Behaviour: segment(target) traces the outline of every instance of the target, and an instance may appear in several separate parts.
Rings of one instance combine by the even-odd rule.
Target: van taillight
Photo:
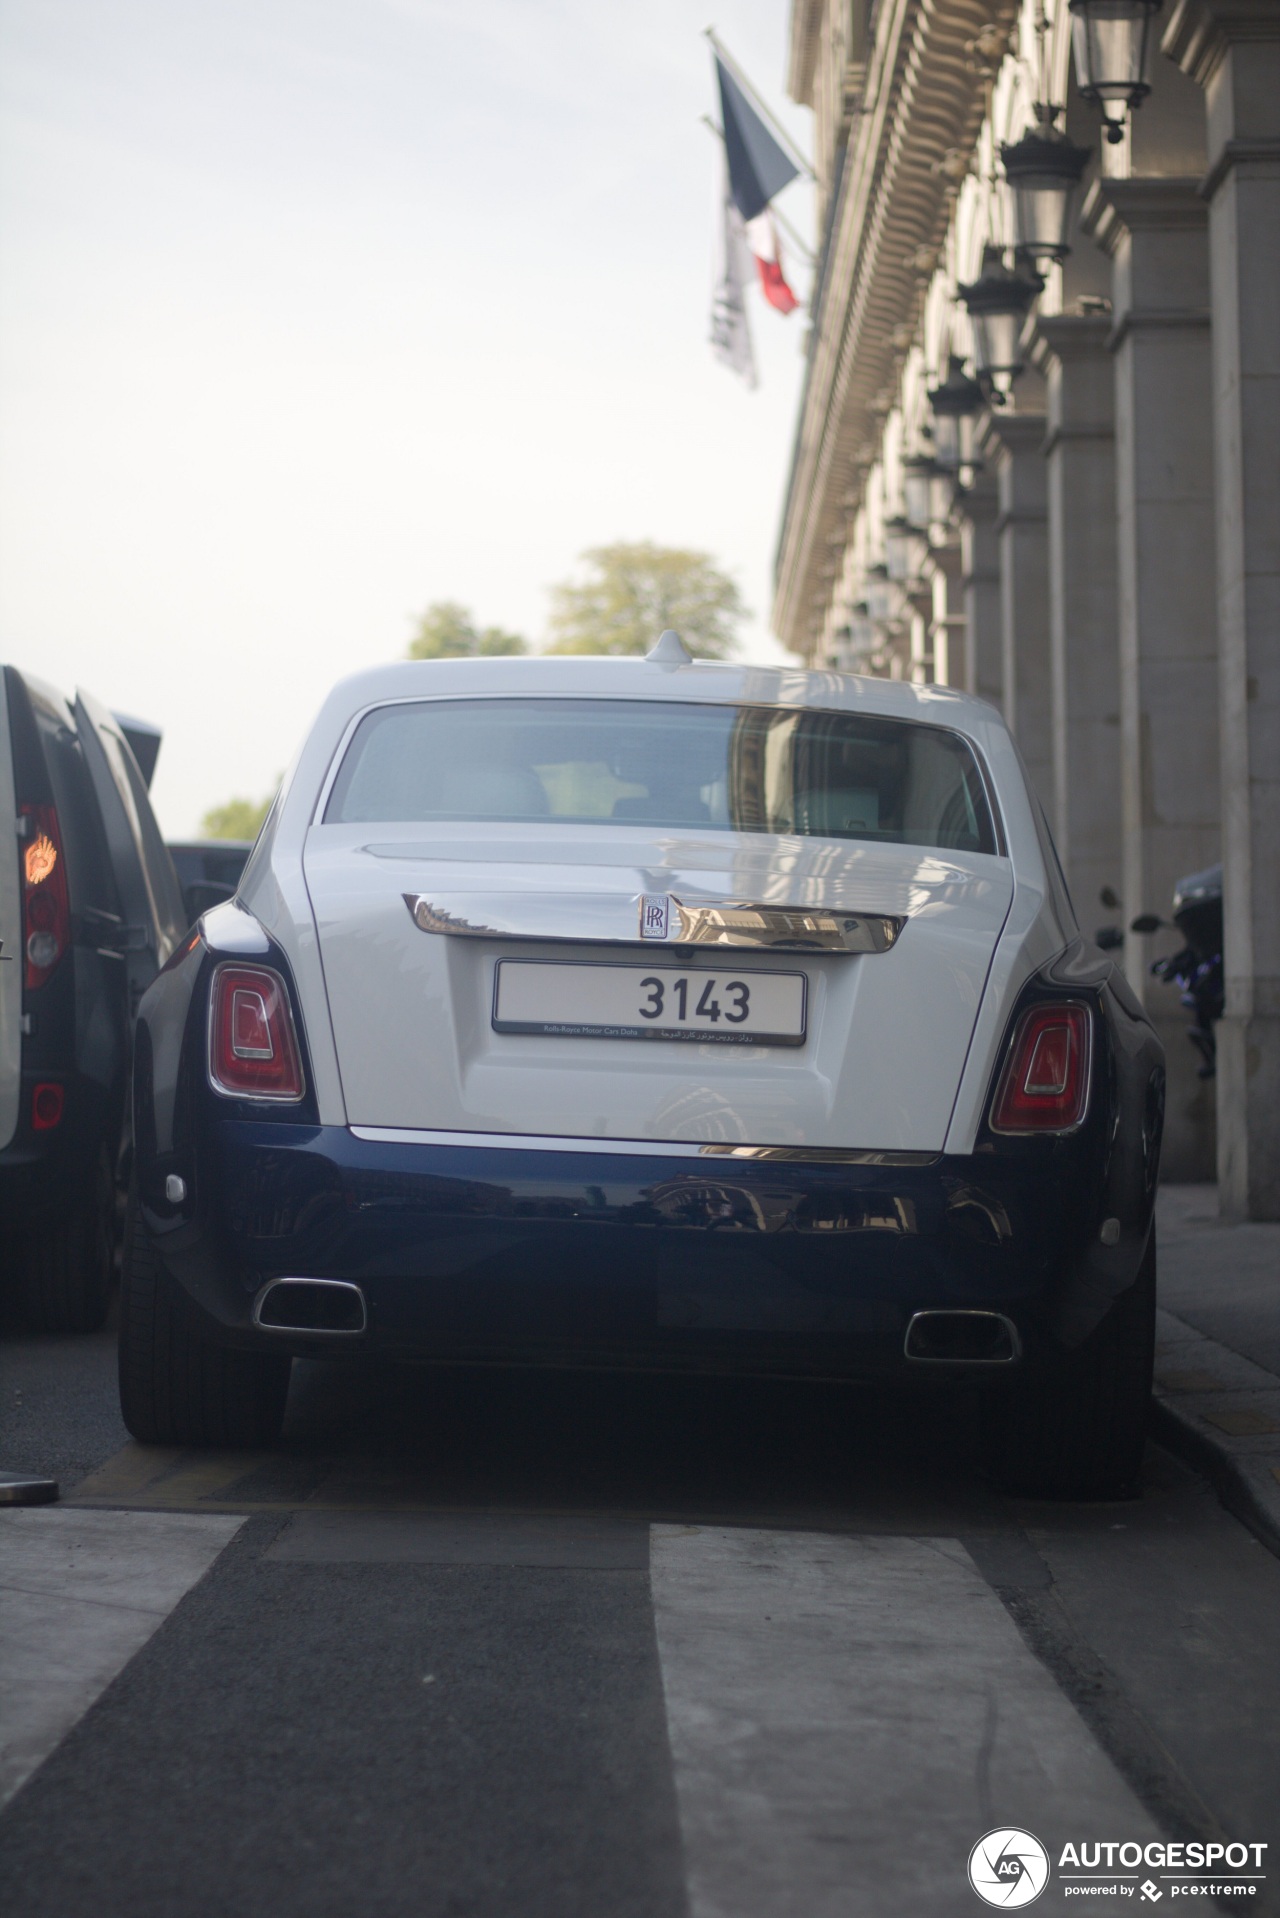
[[[995,1098],[990,1123],[992,1131],[1003,1133],[1065,1132],[1076,1128],[1083,1118],[1088,1100],[1090,1065],[1090,1017],[1086,1007],[1076,1004],[1049,1004],[1032,1007],[1020,1019]]]
[[[263,967],[223,964],[214,971],[209,1032],[209,1075],[215,1089],[230,1096],[296,1101],[304,1096],[304,1083],[299,1050],[286,989],[278,973]]]
[[[31,1122],[33,1131],[46,1131],[56,1128],[62,1119],[65,1100],[64,1087],[58,1082],[41,1082],[32,1087]]]
[[[38,988],[47,980],[70,943],[70,914],[65,862],[56,811],[52,805],[24,805],[21,810],[26,823],[22,854],[24,934],[24,973],[26,989]]]

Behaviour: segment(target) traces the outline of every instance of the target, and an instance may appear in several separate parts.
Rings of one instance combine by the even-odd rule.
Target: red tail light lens
[[[58,1082],[40,1082],[32,1088],[31,1124],[34,1131],[52,1130],[60,1123],[64,1108],[64,1087]]]
[[[50,805],[22,806],[22,815],[28,821],[22,851],[24,931],[24,981],[28,991],[44,984],[70,944],[70,915],[66,870],[56,810]]]
[[[1008,1133],[1062,1132],[1072,1130],[1082,1121],[1088,1100],[1090,1068],[1090,1017],[1086,1008],[1077,1004],[1035,1006],[1022,1016],[998,1088],[990,1123],[993,1131]]]
[[[268,968],[223,964],[214,973],[209,1034],[209,1073],[214,1089],[231,1096],[293,1101],[303,1098],[305,1088],[298,1045],[286,989],[280,976]]]

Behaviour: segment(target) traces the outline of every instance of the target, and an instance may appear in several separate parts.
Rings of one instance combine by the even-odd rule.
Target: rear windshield
[[[326,809],[326,822],[552,821],[704,831],[716,829],[877,841],[982,853],[997,851],[992,816],[972,750],[960,736],[934,725],[836,712],[690,703],[577,699],[487,699],[406,703],[376,710],[363,718],[347,750]]]

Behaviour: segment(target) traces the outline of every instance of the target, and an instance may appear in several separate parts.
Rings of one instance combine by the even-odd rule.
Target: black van
[[[182,893],[148,798],[147,785],[121,723],[83,691],[71,702],[39,680],[6,665],[0,673],[0,1286],[21,1300],[28,1323],[50,1331],[86,1331],[100,1326],[108,1310],[115,1252],[116,1199],[128,1147],[127,1096],[132,1025],[140,995],[183,938],[187,922]]]

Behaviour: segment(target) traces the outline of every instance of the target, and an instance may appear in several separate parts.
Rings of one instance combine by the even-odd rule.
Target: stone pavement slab
[[[1280,1224],[1225,1225],[1218,1220],[1215,1186],[1163,1186],[1158,1198],[1159,1304],[1154,1391],[1154,1424],[1159,1438],[1210,1474],[1225,1504],[1280,1554]]]

